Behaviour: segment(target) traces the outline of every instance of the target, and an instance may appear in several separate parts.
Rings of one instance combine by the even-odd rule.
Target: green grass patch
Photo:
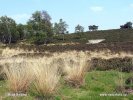
[[[63,80],[61,80],[61,85],[59,91],[56,96],[56,100],[63,100],[61,99],[68,100],[132,100],[133,96],[133,95],[121,96],[107,96],[101,97],[100,94],[104,93],[113,94],[111,93],[116,93],[115,89],[118,84],[115,82],[119,80],[119,76],[122,75],[124,80],[125,79],[126,79],[132,75],[132,73],[125,73],[112,70],[113,71],[94,71],[86,73],[86,80],[85,85],[79,88],[75,88],[71,87],[68,85],[67,86]],[[5,81],[0,81],[0,96],[4,97],[4,100],[12,100],[14,99],[10,97],[6,97],[5,95],[8,91],[7,88],[6,83]],[[33,100],[34,97],[33,97],[29,95],[26,97],[18,97],[17,100]]]

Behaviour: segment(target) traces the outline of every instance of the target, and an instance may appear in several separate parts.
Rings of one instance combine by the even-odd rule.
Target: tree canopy
[[[67,30],[68,26],[65,21],[64,22],[62,18],[61,20],[60,18],[59,23],[55,23],[54,25],[54,29],[52,30],[54,30],[54,34],[64,34],[68,32]]]
[[[84,32],[84,27],[78,24],[75,28],[75,33],[77,33]]]
[[[98,26],[94,25],[92,25],[88,26],[88,27],[90,31],[94,31],[98,30]]]
[[[52,38],[53,33],[52,28],[51,18],[49,14],[45,11],[37,11],[33,13],[31,18],[29,20],[27,24],[28,25],[28,29],[31,35],[32,36],[33,36],[32,40],[33,39],[35,43],[40,43],[38,44],[42,43],[40,44],[45,43],[46,43],[51,36]]]
[[[128,22],[125,24],[120,26],[121,29],[132,29],[133,27],[132,26],[132,22]]]
[[[0,16],[0,38],[1,42],[5,43],[9,43],[9,45],[12,41],[13,42],[17,41],[18,37],[18,33],[16,29],[16,23],[13,19],[6,16],[2,16],[1,18]]]

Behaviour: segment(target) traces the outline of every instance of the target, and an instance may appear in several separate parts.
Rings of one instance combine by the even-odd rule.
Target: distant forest
[[[60,42],[66,42],[64,41],[71,42],[85,42],[93,36],[87,35],[89,36],[87,36],[85,35],[87,32],[85,34],[84,30],[84,27],[79,24],[77,25],[75,25],[75,36],[67,33],[69,33],[68,29],[68,25],[63,19],[59,19],[59,22],[53,23],[51,23],[51,16],[45,11],[37,11],[32,14],[33,15],[29,19],[26,25],[21,24],[17,24],[14,19],[11,18],[7,16],[1,16],[0,19],[0,42],[4,43],[5,44],[17,43],[19,41],[24,41],[28,43],[37,44],[37,45],[44,44]],[[120,28],[121,30],[126,29],[132,29],[132,22],[127,22],[126,24],[122,25],[120,25]],[[99,26],[95,25],[89,25],[88,27],[88,31],[92,31],[96,33],[97,33],[98,29]],[[107,38],[107,35],[102,37],[96,37],[99,35],[95,35],[97,36],[93,38]],[[109,39],[112,37],[108,37]],[[117,37],[118,38],[121,36]],[[71,36],[68,36],[69,35]]]

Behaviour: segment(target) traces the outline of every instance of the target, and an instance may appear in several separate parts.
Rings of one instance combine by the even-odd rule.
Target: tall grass
[[[29,88],[31,83],[32,83],[31,89],[33,94],[34,93],[37,96],[47,98],[54,96],[58,89],[60,77],[60,72],[63,71],[64,75],[65,82],[70,85],[77,88],[83,85],[85,81],[85,75],[88,70],[90,66],[90,62],[89,61],[93,58],[99,58],[108,59],[113,58],[130,56],[131,58],[133,55],[133,54],[129,53],[126,53],[122,52],[118,54],[119,53],[113,53],[110,51],[93,51],[95,52],[89,51],[84,52],[70,51],[61,53],[55,52],[57,53],[52,53],[52,56],[48,57],[47,56],[41,57],[33,57],[35,58],[26,57],[23,60],[20,56],[18,57],[12,57],[14,54],[16,55],[24,52],[25,53],[28,51],[18,50],[19,51],[11,50],[6,49],[6,50],[2,52],[2,54],[5,58],[1,59],[0,60],[0,65],[5,66],[6,63],[8,63],[8,66],[4,67],[5,77],[8,83],[9,90],[14,93],[22,92],[25,93],[27,92]],[[123,83],[124,81],[122,77],[120,77],[117,84],[122,83],[118,86],[123,87]],[[12,58],[6,58],[7,57],[11,57]]]
[[[4,77],[3,66],[0,65],[0,80],[4,80]]]
[[[51,59],[47,59],[47,61],[39,60],[37,64],[36,62],[34,65],[34,67],[32,67],[34,73],[34,77],[35,79],[33,83],[32,92],[37,96],[42,97],[48,99],[46,98],[50,98],[54,96],[54,95],[57,91],[60,78],[60,75],[58,71],[58,67],[53,65],[53,63],[52,65],[50,61],[49,60]]]
[[[8,86],[10,92],[13,93],[27,93],[29,86],[33,79],[33,75],[30,69],[30,68],[29,64],[24,63],[26,62],[16,63],[15,62],[13,63],[8,66],[4,66],[5,79],[6,79]]]
[[[29,87],[34,95],[45,98],[50,98],[54,96],[54,95],[57,91],[59,83],[60,77],[58,65],[54,61],[54,57],[50,58],[46,57],[35,59],[24,59],[19,57],[19,58],[15,60],[16,59],[10,61],[6,64],[3,63],[2,66],[4,65],[4,70],[5,76],[6,82],[7,80],[8,87],[11,93],[27,93],[27,92],[29,89]],[[30,88],[31,86],[33,88]],[[26,61],[27,60],[29,61]]]
[[[77,88],[84,84],[85,80],[85,74],[89,66],[87,64],[88,58],[87,60],[86,56],[81,57],[83,56],[78,56],[76,57],[74,58],[76,59],[64,59],[64,64],[65,62],[64,66],[65,64],[64,71],[66,73],[65,78],[66,83],[74,87],[78,87]]]
[[[123,75],[123,73],[119,72],[117,72],[118,76],[117,80],[115,81],[116,87],[116,92],[121,92],[122,94],[125,90],[125,79]]]

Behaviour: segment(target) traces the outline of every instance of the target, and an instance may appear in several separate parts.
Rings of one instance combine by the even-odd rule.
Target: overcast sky
[[[17,23],[21,23],[25,24],[29,18],[30,18],[32,13],[38,10],[43,10],[47,11],[52,18],[52,23],[56,22],[61,18],[66,21],[69,26],[69,29],[67,29],[71,32],[74,32],[74,27],[78,24],[84,26],[86,31],[88,30],[88,26],[93,24],[98,25],[100,30],[110,29],[114,29],[119,28],[120,25],[123,24],[128,21],[132,21],[133,23],[133,0],[1,0],[0,3],[0,16],[6,15],[11,17],[16,20]]]

